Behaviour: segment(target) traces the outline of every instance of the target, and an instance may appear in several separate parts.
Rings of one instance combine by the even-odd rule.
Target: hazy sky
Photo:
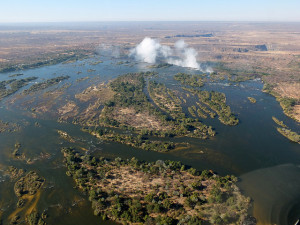
[[[155,20],[170,21],[190,20],[209,21],[300,21],[300,0],[0,0],[0,22],[58,22],[81,21],[151,21]]]

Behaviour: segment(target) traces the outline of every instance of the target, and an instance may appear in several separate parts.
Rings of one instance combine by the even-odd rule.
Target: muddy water
[[[131,148],[120,144],[103,142],[81,131],[79,126],[63,123],[57,123],[56,119],[45,117],[41,119],[32,118],[24,111],[9,103],[14,96],[8,98],[0,103],[0,120],[15,122],[22,125],[21,132],[0,134],[0,165],[3,170],[9,165],[36,171],[46,178],[37,207],[41,212],[46,209],[49,215],[48,224],[114,224],[111,222],[103,221],[98,217],[93,216],[91,205],[83,194],[75,188],[72,179],[66,176],[62,162],[61,147],[75,145],[88,149],[88,154],[107,157],[114,157],[119,156],[124,158],[135,157],[139,159],[151,161],[161,159],[179,160],[198,169],[212,169],[221,174],[235,174],[241,178],[240,188],[255,201],[253,211],[258,220],[258,224],[293,224],[299,216],[300,191],[299,186],[299,174],[300,150],[299,145],[291,142],[277,132],[272,116],[284,121],[292,130],[300,132],[299,124],[284,115],[279,105],[272,96],[261,92],[262,85],[261,81],[251,81],[229,86],[224,81],[207,83],[202,89],[225,92],[227,101],[240,120],[240,125],[232,127],[223,125],[216,119],[207,119],[202,121],[214,127],[218,133],[216,137],[209,140],[201,140],[189,138],[176,138],[171,141],[188,142],[192,145],[189,149],[179,150],[166,153],[148,152]],[[100,60],[96,58],[70,64],[63,64],[24,71],[23,77],[36,76],[41,80],[63,75],[70,75],[71,79],[61,82],[58,87],[68,83],[73,84],[62,98],[71,99],[74,94],[97,82],[105,82],[124,73],[148,70],[145,64],[115,65],[119,61],[101,58],[105,62],[97,65],[89,65],[90,62]],[[3,216],[4,220],[15,210],[16,198],[13,191],[14,182],[9,181],[0,171],[0,207],[4,212]],[[181,72],[195,73],[195,71],[175,67],[156,69],[159,73],[159,78],[152,78],[165,83],[169,87],[180,90],[178,83],[172,79],[172,75]],[[15,160],[10,156],[16,142],[22,143],[21,152],[34,162],[28,165],[25,160]],[[72,145],[58,136],[57,129],[66,131],[77,140]],[[247,100],[249,96],[257,99],[257,104],[252,104]],[[76,83],[76,79],[87,76],[91,79]],[[1,74],[0,79],[6,80],[9,74]],[[39,123],[40,127],[34,126],[35,122]],[[22,104],[19,99],[15,104]],[[96,70],[88,72],[88,69]]]

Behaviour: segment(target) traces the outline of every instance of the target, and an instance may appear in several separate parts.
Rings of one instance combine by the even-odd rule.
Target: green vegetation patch
[[[110,130],[98,128],[94,129],[95,130],[86,128],[82,130],[87,131],[93,135],[103,140],[117,142],[123,144],[125,144],[132,147],[139,148],[145,150],[149,150],[161,152],[166,152],[175,148],[176,145],[172,142],[166,141],[153,140],[149,140],[146,136],[142,135],[132,136],[133,135],[119,134]]]
[[[278,127],[277,130],[277,131],[290,140],[299,144],[300,144],[300,135],[298,133],[294,132],[291,130],[286,128],[282,128]]]
[[[25,173],[25,170],[23,169],[19,169],[13,166],[9,166],[7,170],[6,171],[10,177],[11,181],[12,180],[19,178],[21,176]]]
[[[220,122],[221,122],[226,125],[232,125],[230,126],[236,125],[240,122],[239,121],[231,111],[230,107],[226,103],[226,97],[224,93],[212,91],[204,91],[198,90],[191,88],[182,88],[185,90],[198,95],[199,101],[209,107],[218,114]]]
[[[215,132],[210,125],[208,126],[195,119],[187,117],[183,111],[181,106],[182,102],[179,97],[176,96],[175,92],[168,88],[163,84],[151,81],[150,80],[148,88],[149,94],[152,99],[158,107],[172,117],[172,120],[169,121],[176,126],[174,135],[181,136],[186,136],[202,138],[206,138],[210,136],[214,136]],[[190,107],[189,111],[193,117],[195,114]]]
[[[11,77],[11,78],[21,76],[25,74],[22,73],[16,73],[18,74],[13,74],[8,76]]]
[[[202,87],[204,84],[204,82],[201,76],[202,75],[194,75],[183,73],[179,73],[173,76],[174,79],[181,82],[182,85],[188,85],[194,87]]]
[[[46,212],[44,212],[41,214],[35,211],[32,212],[28,215],[26,217],[26,222],[30,225],[46,225],[45,218],[46,220],[47,216]]]
[[[285,122],[281,121],[275,117],[273,115],[272,117],[273,121],[280,126],[284,128],[288,128],[287,127],[284,123]]]
[[[35,172],[33,171],[29,171],[25,176],[21,178],[15,183],[14,190],[17,197],[21,197],[26,194],[33,195],[37,192],[37,191],[43,184],[45,180],[41,177]]]
[[[62,148],[67,169],[67,175],[73,177],[78,188],[87,193],[92,204],[94,214],[100,216],[104,219],[110,219],[123,224],[220,224],[242,224],[247,215],[247,212],[250,205],[250,199],[242,196],[235,183],[238,180],[233,176],[220,177],[212,172],[206,171],[199,172],[193,168],[189,168],[179,162],[159,160],[151,163],[139,161],[135,158],[124,160],[117,158],[113,160],[92,157],[88,155],[82,155],[71,148]]]
[[[57,84],[64,80],[68,79],[71,77],[69,76],[59,76],[61,77],[52,78],[40,83],[35,84],[30,87],[30,88],[23,91],[23,94],[27,95],[28,94],[33,93],[38,91],[43,90],[49,87]]]
[[[272,118],[274,122],[280,126],[282,127],[277,127],[277,131],[281,134],[287,138],[292,141],[300,144],[300,135],[297,133],[288,128],[288,126],[283,123],[284,122],[277,119],[277,118],[273,116]]]
[[[148,134],[166,137],[167,136],[187,136],[205,138],[216,135],[212,128],[203,124],[196,119],[189,118],[182,112],[181,101],[172,90],[165,87],[166,86],[149,80],[148,89],[150,96],[158,107],[155,107],[149,100],[144,92],[146,85],[145,77],[151,76],[155,73],[149,72],[144,73],[132,73],[121,76],[111,82],[109,86],[115,93],[113,100],[106,102],[103,110],[100,116],[100,125],[131,129],[136,131],[139,133]]]
[[[29,77],[27,78],[21,79],[19,80],[13,79],[5,81],[1,81],[0,84],[0,100],[4,99],[3,98],[13,94],[19,90],[23,87],[25,87],[30,82],[37,79],[37,77]],[[9,89],[7,86],[7,85],[11,87]]]
[[[92,62],[88,65],[97,65],[101,63],[102,63],[104,62],[100,60],[98,61]]]
[[[90,77],[86,76],[88,77],[84,77],[76,79],[76,82],[80,82],[84,81],[88,79],[90,79]]]
[[[293,98],[285,97],[281,97],[279,94],[274,91],[274,87],[275,89],[276,85],[274,85],[266,83],[263,87],[263,92],[265,92],[274,96],[279,103],[283,110],[286,115],[296,120],[294,116],[293,115],[294,106],[297,104],[299,104],[299,100]]]
[[[293,110],[293,105],[294,107],[297,101],[296,100],[296,99],[285,97],[277,99],[279,100],[280,104],[284,111],[287,115],[291,114]]]
[[[181,119],[185,118],[185,114],[182,112],[182,108],[181,105],[182,101],[175,95],[174,91],[171,90],[164,85],[165,84],[154,82],[156,81],[150,81],[149,84],[148,88],[149,94],[150,96],[158,107],[162,110],[167,113],[174,119]]]
[[[161,64],[157,64],[148,66],[148,68],[167,68],[172,66],[172,64],[166,63],[159,63]]]

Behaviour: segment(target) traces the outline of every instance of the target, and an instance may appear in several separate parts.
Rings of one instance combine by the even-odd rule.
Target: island
[[[300,136],[299,134],[295,132],[290,129],[289,128],[288,126],[284,124],[284,122],[279,120],[275,117],[273,116],[272,118],[275,123],[280,126],[276,128],[278,132],[291,141],[300,144]]]
[[[255,104],[253,103],[256,103],[257,100],[256,99],[252,97],[248,97],[248,99],[251,103]]]
[[[8,172],[12,177],[12,179],[18,178],[21,175],[22,177],[17,180],[14,186],[14,191],[18,199],[16,205],[16,209],[9,215],[8,219],[10,220],[10,224],[24,224],[24,220],[28,225],[46,225],[45,219],[47,216],[45,212],[39,214],[37,210],[37,204],[40,198],[41,188],[46,180],[34,171],[30,171],[24,176],[22,176],[26,172],[22,169],[18,169],[14,167],[10,167]]]
[[[218,115],[218,120],[219,118],[220,122],[226,125],[234,126],[238,124],[239,123],[239,119],[231,112],[231,110],[230,106],[226,104],[226,96],[224,93],[220,92],[212,91],[200,90],[193,88],[189,88],[183,87],[182,89],[191,93],[198,96],[199,101],[198,105],[204,105],[208,107]],[[206,112],[205,108],[200,106],[200,110],[201,109]],[[213,114],[211,114],[211,117],[214,117]]]
[[[71,77],[69,76],[61,76],[59,77],[53,78],[46,80],[46,81],[34,84],[28,89],[24,90],[23,92],[25,95],[42,90],[43,90],[49,87],[57,84],[64,80],[68,79]]]
[[[186,85],[188,85],[194,87],[202,87],[204,84],[204,82],[200,74],[198,75],[194,75],[183,73],[179,73],[173,76],[174,79],[181,82],[181,84]]]
[[[16,80],[18,79],[13,79],[2,81],[0,83],[0,100],[15,93],[23,87],[27,86],[31,81],[38,79],[38,77],[30,77],[22,79]],[[10,88],[7,88],[8,84]]]
[[[118,158],[111,160],[102,157],[98,158],[78,152],[73,148],[62,148],[62,151],[67,169],[66,174],[74,179],[77,187],[88,195],[91,202],[95,215],[99,215],[104,219],[109,219],[124,224],[207,224],[242,223],[247,219],[247,213],[250,206],[250,199],[243,196],[236,185],[237,178],[229,175],[223,177],[215,174],[214,172],[205,170],[200,172],[179,162],[167,160],[165,161],[159,160],[155,162],[148,162],[140,161],[134,158],[125,160]]]
[[[175,148],[181,144],[175,144],[171,141],[166,141],[159,139],[153,140],[153,137],[165,138],[168,137],[181,137],[185,136],[204,139],[215,136],[216,133],[212,127],[206,125],[195,118],[190,117],[184,113],[182,107],[183,101],[174,90],[167,88],[164,84],[155,82],[150,78],[157,74],[153,72],[142,72],[138,73],[130,73],[120,76],[106,84],[101,84],[96,87],[89,87],[81,93],[74,96],[82,102],[89,102],[88,108],[74,117],[73,123],[82,125],[84,131],[86,131],[104,140],[117,142],[145,150],[162,151],[167,151]],[[61,111],[72,105],[72,109],[77,106],[73,102],[66,105]],[[129,131],[127,132],[117,132],[110,130],[111,128]]]

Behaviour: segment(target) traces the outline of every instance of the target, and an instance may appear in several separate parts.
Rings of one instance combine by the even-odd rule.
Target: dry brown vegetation
[[[199,172],[192,168],[188,169],[179,162],[158,160],[152,163],[138,161],[134,158],[126,160],[118,158],[112,161],[103,158],[99,158],[84,156],[70,148],[62,148],[68,170],[67,175],[72,176],[80,189],[88,193],[95,215],[100,215],[121,223],[136,224],[173,224],[190,224],[193,220],[195,224],[199,224],[203,221],[208,224],[232,224],[241,223],[246,219],[247,211],[250,205],[250,200],[241,194],[235,183],[237,179],[233,176],[219,177],[211,171],[202,171],[201,176]]]
[[[278,83],[276,87],[275,86],[274,91],[280,95],[280,96],[290,98],[296,99],[298,104],[295,105],[291,113],[296,120],[299,121],[300,121],[300,83],[292,82],[294,83],[286,82],[281,82],[283,83]]]
[[[30,25],[26,27],[0,27],[0,68],[8,65],[32,62],[54,58],[63,54],[72,54],[72,50],[87,50],[91,52],[97,51],[101,53],[105,45],[121,46],[121,54],[127,54],[128,49],[132,48],[146,36],[160,39],[162,44],[171,45],[179,39],[185,39],[186,43],[198,50],[198,61],[208,61],[222,64],[222,66],[214,69],[220,74],[228,74],[237,73],[241,75],[254,73],[268,83],[272,84],[277,88],[273,89],[280,95],[292,97],[298,100],[294,107],[294,117],[299,119],[299,102],[300,90],[299,86],[300,76],[300,35],[299,23],[260,23],[216,22],[155,22],[107,23],[92,23],[83,25],[67,24],[56,24],[48,28]],[[197,37],[192,35],[211,34],[205,37]],[[176,35],[189,35],[194,37],[176,37]]]
[[[168,126],[161,126],[163,125],[161,120],[156,116],[150,114],[146,111],[142,112],[137,112],[134,108],[126,107],[121,107],[115,109],[112,114],[112,118],[121,123],[121,124],[125,124],[129,126],[134,127],[141,130],[143,129],[156,130],[167,130],[171,128]]]
[[[58,114],[59,114],[61,119],[63,120],[67,120],[69,117],[73,117],[78,114],[78,107],[75,102],[71,101],[69,102],[65,105],[63,106],[59,109],[58,110]]]
[[[114,94],[114,92],[103,83],[101,83],[97,85],[93,85],[89,87],[82,92],[78,94],[75,95],[76,98],[83,102],[87,102],[92,100],[96,100],[101,101],[102,104],[107,101],[111,100]]]

